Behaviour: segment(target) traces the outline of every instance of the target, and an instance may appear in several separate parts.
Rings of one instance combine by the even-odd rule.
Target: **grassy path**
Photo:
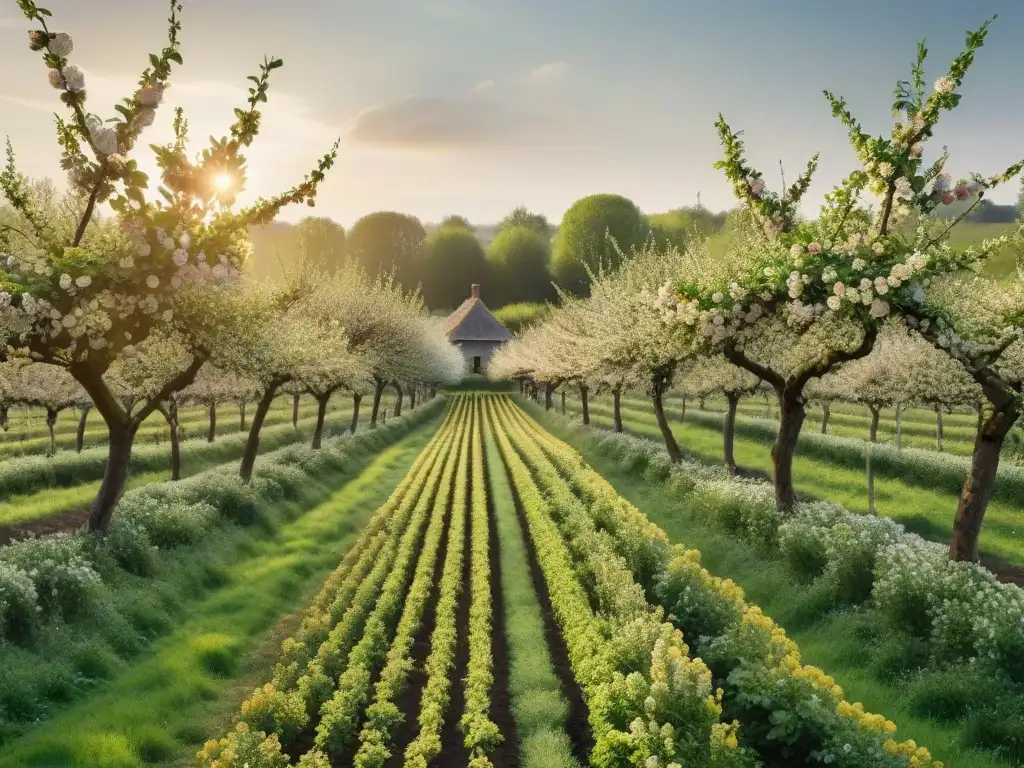
[[[668,533],[670,540],[701,551],[703,566],[716,575],[733,579],[742,587],[749,602],[756,604],[783,627],[800,648],[802,661],[818,666],[834,677],[847,693],[848,700],[862,702],[869,711],[882,712],[899,725],[899,738],[912,738],[927,746],[934,756],[951,768],[1009,768],[1013,763],[962,746],[963,725],[941,723],[920,714],[913,690],[898,683],[891,686],[878,680],[873,671],[883,662],[866,641],[872,630],[854,610],[837,610],[832,606],[823,607],[809,588],[796,583],[782,561],[759,553],[744,542],[713,529],[687,513],[663,487],[622,470],[616,462],[601,455],[583,440],[574,439],[567,429],[546,419],[543,427],[560,439],[567,440],[593,468],[600,472],[622,496]]]
[[[902,479],[875,474],[876,505],[878,513],[893,518],[924,537],[941,542],[947,542],[958,497],[945,491],[909,483]],[[799,447],[793,469],[797,491],[841,504],[851,511],[868,513],[866,474],[800,452]],[[1019,505],[995,498],[989,506],[981,536],[981,550],[1015,565],[1024,565],[1024,514]],[[677,413],[671,427],[681,447],[695,457],[713,464],[722,462],[722,438],[720,430],[689,421],[680,422]],[[770,444],[737,434],[735,440],[735,458],[741,467],[767,473],[771,471]],[[652,413],[643,408],[623,406],[624,429],[628,432],[661,442],[661,436]],[[603,402],[590,405],[592,424],[604,428],[611,428],[611,408]],[[570,400],[570,408],[577,404]]]
[[[565,731],[568,705],[561,692],[560,682],[554,672],[545,637],[541,608],[533,587],[523,534],[518,522],[508,478],[489,424],[485,432],[486,464],[498,543],[505,628],[509,653],[509,689],[519,742],[521,768],[576,768],[571,743]]]
[[[109,686],[19,739],[3,746],[0,766],[63,768],[125,768],[146,765],[186,765],[205,739],[223,730],[254,681],[268,674],[261,661],[277,651],[274,641],[295,622],[295,606],[305,606],[354,540],[365,522],[389,495],[437,427],[433,420],[369,460],[355,478],[331,493],[351,473],[321,478],[321,488],[308,488],[308,493],[328,496],[327,500],[281,527],[271,536],[253,529],[240,546],[246,556],[224,569],[224,584],[186,609],[173,633],[154,643],[149,652],[124,669]]]

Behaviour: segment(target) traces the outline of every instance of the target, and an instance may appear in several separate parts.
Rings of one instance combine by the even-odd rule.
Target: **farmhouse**
[[[485,373],[488,362],[496,349],[504,343],[512,339],[513,335],[500,323],[494,317],[480,298],[480,285],[474,283],[471,287],[471,296],[447,318],[445,330],[449,341],[460,349],[466,362],[466,371],[474,373]]]

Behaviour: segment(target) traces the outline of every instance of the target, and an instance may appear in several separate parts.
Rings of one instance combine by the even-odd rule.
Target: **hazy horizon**
[[[951,173],[999,173],[1024,154],[1020,134],[1024,101],[1001,85],[1024,64],[1014,31],[1024,29],[1024,4],[1003,0],[931,3],[927,14],[907,4],[868,0],[857,6],[796,0],[767,5],[751,0],[682,3],[658,0],[625,4],[607,2],[505,3],[464,0],[383,0],[370,6],[349,1],[330,9],[302,0],[282,6],[269,0],[184,0],[182,66],[177,69],[156,125],[143,136],[146,144],[168,140],[173,106],[184,106],[196,151],[208,134],[222,135],[265,53],[283,58],[286,66],[274,75],[261,135],[250,154],[248,199],[273,194],[299,181],[338,136],[343,139],[338,163],[324,184],[316,208],[287,208],[282,218],[291,222],[311,213],[349,224],[373,210],[399,210],[434,224],[452,212],[489,225],[520,203],[557,221],[575,198],[598,192],[622,193],[650,214],[702,201],[712,211],[733,207],[731,188],[712,164],[720,155],[714,123],[718,111],[745,136],[749,157],[777,189],[779,160],[792,180],[815,150],[822,153],[821,169],[806,199],[805,212],[814,213],[826,192],[854,167],[855,157],[821,93],[825,87],[844,97],[870,132],[889,134],[891,92],[896,80],[907,78],[918,38],[928,38],[927,83],[942,75],[963,44],[964,32],[999,14],[965,84],[961,108],[943,118],[929,154],[933,158],[945,143],[952,151]],[[110,118],[116,100],[129,93],[149,53],[163,47],[167,9],[165,0],[140,0],[129,7],[111,0],[83,4],[49,0],[54,30],[72,33],[77,48],[70,59],[86,71],[90,110]],[[63,110],[38,54],[28,51],[25,34],[31,26],[11,0],[0,3],[0,68],[9,74],[0,80],[0,132],[10,135],[24,173],[62,180],[52,115]],[[998,204],[1014,200],[1020,188],[1015,182],[989,195]],[[132,156],[147,161],[152,155],[144,146]]]

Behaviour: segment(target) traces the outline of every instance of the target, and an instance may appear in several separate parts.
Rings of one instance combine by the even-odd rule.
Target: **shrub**
[[[22,642],[30,636],[38,625],[40,610],[38,595],[33,580],[25,570],[17,565],[0,560],[0,631],[3,635]]]

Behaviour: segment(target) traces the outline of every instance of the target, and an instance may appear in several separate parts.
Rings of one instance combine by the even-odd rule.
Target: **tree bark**
[[[84,447],[85,432],[88,415],[91,409],[91,406],[86,406],[82,408],[76,432],[75,449],[76,453],[81,453]]]
[[[246,403],[238,403],[239,412],[240,416],[240,431],[246,431]]]
[[[875,487],[872,463],[872,443],[869,441],[866,445],[866,472],[868,496],[868,513],[871,515],[876,515],[875,496]]]
[[[790,515],[795,505],[796,499],[792,473],[793,460],[798,440],[806,414],[806,408],[799,395],[794,395],[783,390],[778,397],[780,416],[779,429],[776,441],[771,450],[777,509],[783,515]]]
[[[410,387],[410,401],[409,405],[410,409],[415,409],[416,405],[418,385],[414,385]]]
[[[397,395],[394,408],[394,415],[396,418],[401,416],[404,394],[403,388],[397,380],[393,385],[396,391]]]
[[[371,415],[371,420],[370,424],[371,428],[375,428],[379,417],[381,399],[386,385],[382,382],[377,382],[375,386],[373,397]]]
[[[356,432],[358,427],[360,411],[360,406],[362,398],[362,393],[352,392],[353,406],[353,410],[350,431],[354,435]]]
[[[871,416],[869,428],[869,442],[877,442],[877,434],[880,417],[880,407],[873,405],[868,405]]]
[[[292,400],[292,422],[293,428],[297,428],[297,424],[299,416],[300,404],[300,394],[294,392]]]
[[[207,437],[208,443],[214,443],[216,436],[216,403],[212,403],[208,406],[209,424]]]
[[[588,394],[588,387],[584,384],[579,384],[579,391],[581,403],[582,416],[583,424],[589,427],[590,421]]]
[[[727,409],[723,427],[723,447],[724,463],[727,475],[731,477],[735,476],[737,467],[734,455],[734,440],[736,415],[739,399],[738,395],[731,393],[726,393]]]
[[[0,429],[6,432],[9,428],[9,405],[0,405]]]
[[[705,410],[706,402],[706,398],[702,397],[698,399],[698,406],[699,410],[703,411]]]
[[[47,455],[51,457],[55,455],[56,451],[56,435],[55,428],[59,412],[49,407],[46,412],[46,419],[50,440],[49,447]]]
[[[943,452],[944,448],[943,444],[944,438],[944,431],[942,407],[938,404],[935,405],[936,423],[936,448],[938,452]]]
[[[90,509],[89,532],[106,532],[114,509],[128,474],[132,448],[137,427],[130,419],[124,419],[122,423],[108,422],[108,456],[105,470],[99,491]]]
[[[896,409],[896,447],[897,451],[901,451],[902,447],[902,426],[903,408],[902,404],[897,404]]]
[[[680,421],[685,421],[686,413],[687,399],[684,394],[681,399],[681,406]]]
[[[563,387],[560,393],[561,407],[561,411],[562,415],[566,415],[566,392]]]
[[[821,434],[828,434],[828,425],[830,417],[830,402],[827,401],[823,403],[823,412],[821,428]]]
[[[623,432],[623,424],[621,414],[621,391],[617,389],[613,391],[613,428],[616,433],[620,433]]]
[[[322,445],[322,437],[327,407],[333,392],[327,392],[316,397],[318,407],[316,424],[312,441],[312,449],[320,449]]]
[[[546,411],[550,410],[553,406],[553,394],[555,387],[549,383],[545,383],[544,388],[544,406]]]
[[[166,406],[162,406],[160,410],[166,421],[169,428],[171,455],[171,481],[180,481],[181,471],[180,440],[177,405],[172,401]]]
[[[985,419],[977,434],[969,474],[962,490],[955,516],[948,555],[951,560],[977,562],[979,558],[978,543],[985,513],[995,485],[1002,444],[1019,416],[1014,400],[1009,400],[994,408],[992,413]]]
[[[240,465],[239,474],[244,484],[250,483],[254,466],[258,453],[261,429],[277,391],[279,383],[273,383],[266,388],[262,396],[258,402],[256,410],[253,416],[248,438]]]
[[[664,394],[671,382],[672,371],[661,371],[654,374],[651,381],[650,392],[658,425],[663,437],[670,460],[674,465],[682,462],[682,453],[668,423],[664,408]]]

